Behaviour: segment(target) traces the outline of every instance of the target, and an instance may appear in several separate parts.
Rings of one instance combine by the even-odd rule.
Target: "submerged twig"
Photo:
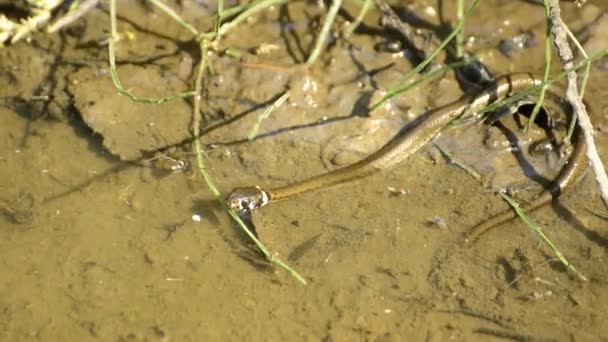
[[[462,162],[453,156],[453,154],[448,150],[438,143],[437,142],[433,142],[433,143],[437,148],[445,157],[447,159],[452,163],[465,171],[474,178],[474,179],[479,180],[481,179],[481,175],[475,170],[470,166]]]
[[[566,99],[570,102],[586,140],[586,155],[589,160],[599,187],[600,193],[606,207],[608,207],[608,177],[598,153],[593,137],[593,127],[585,107],[578,90],[577,79],[577,75],[575,71],[571,70],[566,73],[567,82]],[[567,40],[567,34],[566,25],[561,17],[561,12],[558,0],[548,0],[550,11],[550,16],[552,23],[552,32],[556,48],[564,70],[572,69],[574,57],[571,49]]]

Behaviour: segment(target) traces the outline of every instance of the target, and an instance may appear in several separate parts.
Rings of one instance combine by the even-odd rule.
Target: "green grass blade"
[[[271,254],[261,241],[259,241],[243,221],[226,203],[223,196],[216,186],[206,167],[200,145],[199,139],[194,139],[194,148],[196,156],[198,169],[204,181],[222,207],[239,226],[248,237],[253,241],[256,246],[264,255],[268,261],[283,268],[291,275],[304,285],[307,285],[307,281],[297,272],[277,257]],[[207,70],[208,48],[209,41],[204,40],[199,43],[201,59],[198,64],[195,81],[195,93],[200,93],[202,90],[202,83],[204,72]],[[194,97],[193,108],[192,133],[194,137],[200,136],[201,109],[200,100],[200,96]]]
[[[108,40],[108,55],[110,67],[110,72],[111,78],[116,89],[118,90],[119,94],[125,96],[138,103],[153,104],[158,104],[182,98],[194,96],[195,93],[191,91],[182,92],[175,95],[157,99],[144,97],[135,96],[124,88],[118,76],[115,59],[115,44],[117,36],[116,21],[116,7],[115,0],[110,0],[110,17],[111,35]]]
[[[552,241],[547,237],[539,226],[528,216],[525,213],[520,207],[518,203],[511,197],[504,192],[501,191],[500,194],[503,198],[513,209],[519,218],[548,246],[554,254],[567,269],[573,271],[581,280],[588,281],[588,279],[575,268],[566,258]]]
[[[433,61],[435,57],[439,54],[462,29],[466,20],[471,14],[478,4],[480,0],[474,0],[470,7],[466,11],[464,16],[458,21],[456,26],[452,32],[441,43],[425,60],[409,71],[405,74],[400,83],[390,88],[385,96],[384,96],[370,107],[372,111],[376,109],[391,98],[401,93],[400,91],[403,87],[405,83],[409,81],[411,77],[423,70],[427,65]]]
[[[335,17],[341,5],[342,0],[333,0],[325,19],[320,33],[316,41],[315,46],[312,52],[306,62],[306,65],[310,66],[315,63],[324,47],[327,40],[327,36],[329,35],[329,31],[335,19]]]
[[[552,22],[550,18],[549,7],[548,0],[544,0],[545,12],[546,17],[545,44],[545,59],[543,75],[543,84],[540,88],[538,99],[530,116],[528,123],[524,129],[524,132],[527,132],[533,124],[543,104],[546,91],[548,85],[548,81],[550,72],[550,67],[552,56],[552,47],[551,34]]]
[[[275,111],[279,107],[289,98],[290,94],[288,91],[284,93],[261,113],[256,119],[256,121],[248,134],[248,139],[251,140],[256,136],[263,121],[269,117],[271,113]]]

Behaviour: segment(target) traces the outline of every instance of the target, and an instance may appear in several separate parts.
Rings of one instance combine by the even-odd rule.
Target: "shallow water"
[[[547,339],[608,340],[607,221],[593,213],[605,212],[591,174],[556,202],[532,215],[575,266],[591,280],[584,283],[563,268],[522,223],[513,220],[484,235],[479,242],[445,260],[438,257],[470,227],[507,207],[494,190],[512,186],[521,198],[531,197],[541,186],[525,178],[504,137],[483,126],[449,130],[437,141],[483,175],[480,181],[447,162],[431,144],[403,164],[354,183],[310,193],[266,207],[252,214],[260,239],[310,281],[305,287],[281,270],[269,266],[224,214],[193,168],[178,173],[155,169],[159,157],[150,151],[189,138],[190,102],[181,100],[158,106],[136,105],[116,94],[109,79],[105,47],[99,44],[108,28],[107,11],[99,7],[58,36],[35,35],[30,44],[21,42],[0,51],[0,189],[0,237],[2,272],[0,287],[0,340],[272,340],[400,340]],[[244,185],[280,186],[351,163],[376,150],[417,115],[462,97],[453,76],[410,91],[370,114],[365,108],[412,67],[402,55],[375,51],[374,46],[385,41],[373,13],[360,34],[334,42],[309,72],[295,71],[288,66],[304,61],[319,28],[310,22],[324,11],[312,3],[294,2],[285,7],[264,12],[227,35],[221,45],[242,51],[242,60],[218,53],[210,58],[216,73],[206,79],[204,99],[205,135],[202,139],[209,169],[223,193]],[[119,73],[124,86],[143,96],[159,96],[186,90],[198,55],[187,34],[178,25],[137,2],[118,1],[119,31],[132,31],[136,38],[118,44]],[[544,59],[544,9],[527,1],[484,1],[467,23],[468,48],[497,74],[521,71],[540,73]],[[580,9],[564,4],[564,15],[590,51],[608,47],[608,14],[592,1]],[[592,117],[602,158],[608,161],[608,63],[600,61],[593,67],[586,97],[593,107]],[[453,5],[418,0],[407,7],[435,26],[442,15],[452,21]],[[247,133],[264,107],[289,88],[292,97],[262,124],[259,138],[246,142]],[[198,27],[211,28],[210,10],[185,0],[182,7],[170,4]],[[537,42],[503,57],[496,46],[526,30],[532,32]],[[534,169],[550,178],[557,170],[550,157],[534,160]],[[170,152],[194,165],[188,143]],[[348,2],[344,8],[352,17],[357,7]],[[340,15],[335,28],[344,26],[345,17]],[[544,133],[537,129],[531,139],[541,139]]]

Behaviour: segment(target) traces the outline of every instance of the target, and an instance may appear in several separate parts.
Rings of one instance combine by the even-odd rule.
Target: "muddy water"
[[[590,175],[556,203],[532,215],[563,252],[590,281],[582,282],[567,272],[522,224],[514,220],[486,234],[478,243],[445,259],[440,258],[466,229],[506,207],[494,191],[509,186],[525,199],[540,189],[509,149],[510,142],[494,128],[481,126],[447,131],[437,141],[483,175],[479,181],[446,161],[433,146],[426,147],[402,165],[349,185],[308,194],[261,209],[252,216],[261,239],[311,282],[303,287],[284,272],[268,266],[230,222],[191,167],[179,173],[154,168],[161,157],[152,151],[188,138],[190,102],[182,100],[159,106],[135,105],[116,94],[109,80],[105,47],[100,44],[107,29],[107,12],[100,7],[58,36],[36,35],[30,44],[20,43],[0,51],[0,145],[1,226],[0,339],[5,340],[270,340],[447,340],[501,339],[608,340],[608,291],[606,273],[607,221],[592,213],[605,212]],[[310,71],[296,71],[288,66],[304,61],[313,43],[321,10],[311,3],[295,3],[260,14],[227,36],[221,44],[241,52],[241,60],[219,53],[210,57],[216,74],[207,78],[204,97],[205,149],[209,168],[222,191],[245,185],[279,186],[351,163],[378,148],[417,115],[462,97],[452,75],[399,97],[370,114],[365,108],[412,67],[401,54],[378,51],[373,47],[386,41],[372,13],[361,31],[347,40],[337,39]],[[118,45],[119,74],[124,85],[139,95],[154,97],[186,90],[198,55],[182,28],[136,2],[119,1],[119,30],[135,33],[135,39]],[[467,24],[467,46],[497,74],[519,71],[540,72],[543,61],[543,10],[529,1],[484,1]],[[608,47],[608,17],[597,0],[581,8],[564,5],[565,17],[590,51]],[[592,103],[600,154],[608,161],[608,68],[605,60],[593,68],[586,97]],[[453,4],[418,1],[407,7],[430,27],[453,17]],[[256,140],[244,142],[257,114],[288,88],[292,97],[265,121]],[[211,28],[210,10],[185,0],[179,12],[198,27]],[[510,58],[500,53],[497,45],[527,31],[536,38],[527,48],[510,50]],[[561,165],[548,153],[531,161],[535,171],[550,179]],[[347,14],[356,15],[357,7],[348,3],[335,28],[344,27]],[[528,137],[518,133],[523,147],[544,136],[539,128]],[[193,164],[187,143],[170,151]],[[505,120],[505,126],[517,130],[514,122]]]

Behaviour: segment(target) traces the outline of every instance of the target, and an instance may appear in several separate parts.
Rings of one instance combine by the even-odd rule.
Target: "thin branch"
[[[577,75],[575,71],[570,71],[566,73],[567,81],[566,99],[570,102],[584,134],[587,148],[586,153],[588,159],[594,172],[596,181],[598,185],[604,203],[608,208],[608,177],[598,153],[593,137],[593,127],[588,115],[584,104],[579,94],[577,82]],[[552,21],[552,32],[556,48],[564,70],[572,69],[574,57],[567,40],[567,32],[566,25],[561,17],[558,0],[549,0],[550,13],[550,17]]]

